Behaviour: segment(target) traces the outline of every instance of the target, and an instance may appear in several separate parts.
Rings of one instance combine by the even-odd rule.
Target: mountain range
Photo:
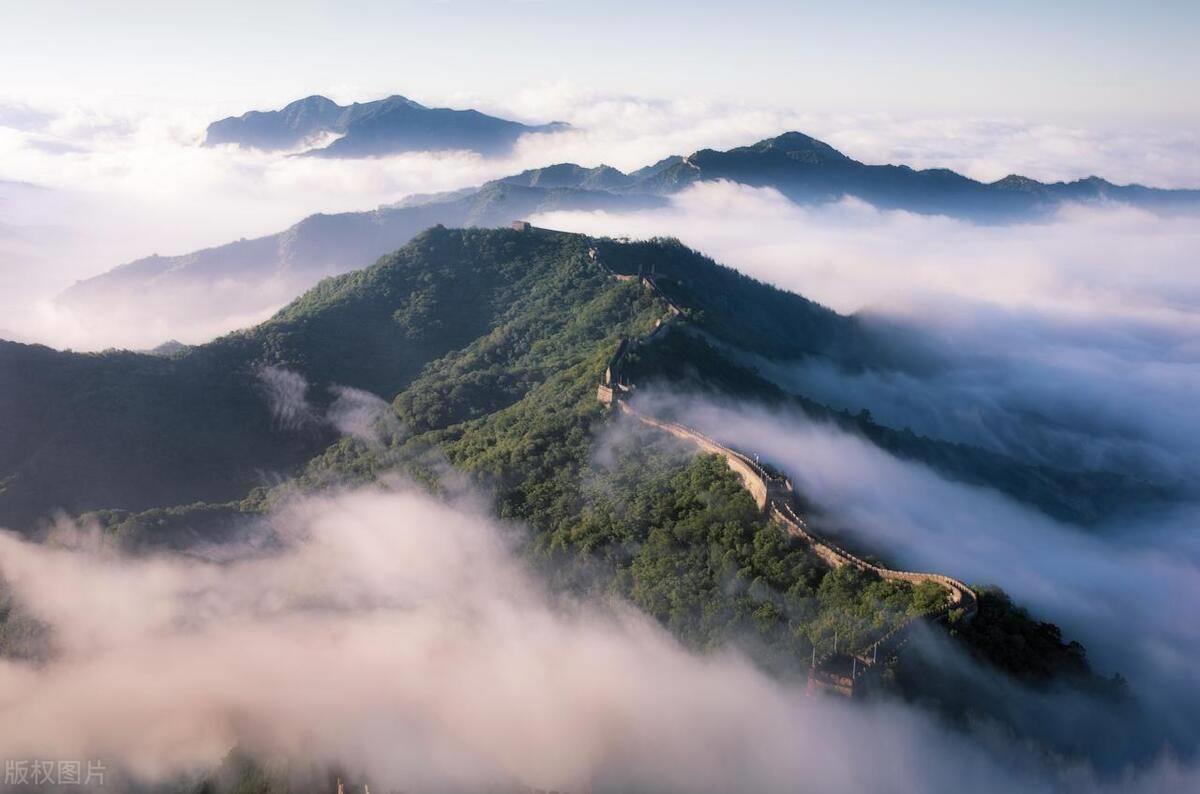
[[[522,134],[560,132],[570,126],[562,122],[539,125],[528,125],[484,114],[472,109],[430,108],[398,95],[375,101],[342,106],[325,97],[314,95],[291,103],[277,111],[254,111],[213,122],[207,128],[204,144],[210,146],[225,144],[270,151],[296,149],[327,135],[341,136],[326,145],[303,151],[306,156],[337,158],[375,157],[414,151],[469,150],[485,155],[507,154]]]
[[[697,455],[670,435],[623,422],[597,400],[601,375],[631,338],[639,340],[623,365],[622,379],[644,392],[695,395],[805,413],[905,459],[920,461],[950,479],[992,488],[1063,519],[1087,522],[1160,497],[1152,486],[1109,472],[1060,470],[875,424],[867,414],[832,410],[742,364],[748,351],[781,362],[817,357],[846,367],[885,366],[896,353],[869,327],[797,295],[762,284],[668,239],[632,243],[539,229],[449,229],[435,225],[369,267],[325,280],[263,323],[204,344],[155,355],[116,351],[88,355],[0,341],[0,385],[0,417],[0,525],[37,537],[51,530],[57,512],[86,517],[101,542],[132,553],[214,555],[222,549],[273,548],[259,520],[292,497],[401,478],[438,493],[453,493],[465,483],[488,500],[502,519],[530,529],[523,549],[559,590],[601,592],[628,600],[691,648],[711,650],[736,640],[764,668],[789,676],[837,646],[859,648],[940,604],[942,588],[884,580],[849,565],[835,568],[769,519],[719,455]],[[1114,685],[1090,672],[1082,646],[1064,641],[1057,627],[1032,618],[993,588],[979,588],[979,614],[946,636],[991,670],[1035,686],[1065,686],[1106,697]],[[989,695],[990,677],[956,678],[949,688],[937,666],[930,674],[897,668],[894,686],[951,713],[984,716],[1019,732],[1018,721]],[[7,604],[0,579],[0,656],[52,654],[53,644],[39,638],[36,620]]]
[[[1150,208],[1200,207],[1200,190],[1163,190],[1134,185],[1118,186],[1096,176],[1070,182],[1044,183],[1015,174],[987,184],[943,168],[916,170],[904,165],[869,165],[852,159],[827,144],[798,132],[791,132],[724,152],[706,149],[664,164],[636,180],[637,190],[670,193],[700,181],[724,179],[752,186],[774,188],[798,203],[829,202],[850,195],[882,208],[989,221],[1015,220],[1042,213],[1064,202],[1117,201]]]
[[[608,296],[609,283],[586,256],[589,247],[600,251],[610,268],[622,273],[654,272],[670,299],[695,311],[691,325],[703,336],[673,335],[639,359],[644,377],[762,399],[785,400],[787,391],[749,370],[724,347],[783,361],[817,355],[847,367],[898,367],[888,341],[849,317],[743,276],[673,242],[620,243],[549,231],[452,230],[437,225],[370,267],[325,280],[264,323],[202,345],[148,354],[120,351],[80,354],[12,343],[0,343],[0,381],[20,382],[23,388],[0,390],[0,435],[8,440],[0,452],[0,525],[29,526],[58,507],[73,513],[109,508],[138,511],[200,501],[223,502],[243,496],[254,486],[291,474],[333,440],[330,427],[314,421],[299,429],[271,418],[260,377],[263,367],[286,367],[307,379],[315,406],[327,409],[336,387],[351,387],[395,403],[406,428],[423,433],[477,418],[517,401],[558,366],[530,361],[582,345],[595,353],[615,340],[617,326],[603,311],[586,321],[585,303]],[[1012,490],[1054,512],[1087,522],[1100,502],[1122,493],[1121,478],[1056,473],[990,453],[869,426],[878,443],[927,459],[966,479]],[[584,382],[590,383],[601,359],[590,358]],[[506,354],[465,352],[502,344]],[[829,411],[808,401],[806,410]]]
[[[629,173],[604,165],[590,168],[568,163],[534,169],[455,192],[416,196],[372,211],[314,215],[277,234],[227,244],[179,256],[154,256],[132,262],[71,286],[58,301],[80,317],[133,323],[144,322],[147,307],[163,307],[172,314],[185,305],[199,312],[223,311],[227,317],[240,318],[267,313],[324,277],[360,267],[406,243],[418,231],[432,225],[489,227],[507,224],[510,220],[552,210],[602,210],[614,213],[635,212],[668,205],[671,195],[703,181],[725,180],[777,190],[797,203],[812,204],[853,196],[883,208],[942,214],[990,223],[1037,219],[1066,202],[1122,202],[1161,211],[1200,207],[1200,190],[1158,190],[1137,185],[1118,186],[1096,177],[1070,182],[1043,183],[1017,175],[986,184],[945,169],[916,170],[902,165],[868,165],[847,157],[827,144],[795,131],[727,151],[702,150],[687,156],[673,156]],[[215,308],[211,297],[214,283],[236,279],[240,288],[222,297]]]

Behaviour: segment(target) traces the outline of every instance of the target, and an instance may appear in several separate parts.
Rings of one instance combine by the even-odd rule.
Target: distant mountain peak
[[[363,103],[366,104],[374,104],[386,107],[404,106],[416,109],[427,109],[425,106],[402,95],[395,94],[373,103]],[[355,103],[356,105],[360,105],[360,103]]]
[[[292,108],[321,106],[326,107],[341,108],[334,101],[322,95],[311,95],[294,101],[285,106],[285,110]]]
[[[1031,178],[1017,174],[1010,174],[992,184],[1003,185],[1020,186],[1042,184]]]
[[[629,187],[634,181],[632,177],[610,166],[602,164],[591,169],[572,163],[561,163],[553,165],[529,170],[513,176],[503,178],[497,182],[517,185],[552,189],[562,187],[601,190],[617,190]]]
[[[380,100],[343,106],[321,95],[312,95],[290,103],[280,110],[254,111],[214,122],[208,126],[205,145],[232,144],[269,151],[295,149],[310,145],[321,136],[331,133],[342,136],[321,149],[309,149],[305,154],[324,157],[372,157],[412,151],[471,150],[485,155],[507,152],[521,135],[533,132],[555,132],[570,126],[560,122],[533,126],[481,113],[472,109],[430,108],[396,93]]]
[[[1046,187],[1044,184],[1026,176],[1015,174],[1011,174],[990,184],[990,187],[1000,190],[1015,192],[1033,193],[1042,194],[1046,192]]]
[[[748,148],[760,151],[776,150],[783,153],[794,159],[816,163],[839,162],[853,162],[850,158],[828,144],[798,131],[789,131],[778,136],[760,141]]]

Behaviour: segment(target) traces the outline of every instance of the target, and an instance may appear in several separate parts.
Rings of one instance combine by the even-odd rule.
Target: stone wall
[[[934,581],[947,591],[947,605],[935,612],[917,616],[879,638],[866,649],[852,654],[831,653],[815,659],[810,676],[810,686],[852,696],[857,684],[878,673],[885,661],[895,656],[907,641],[912,629],[919,621],[942,621],[958,609],[963,620],[971,620],[977,612],[977,595],[962,582],[941,574],[893,570],[865,560],[813,533],[794,508],[794,490],[787,478],[773,476],[749,456],[721,444],[695,429],[679,423],[658,419],[639,412],[625,399],[634,387],[625,382],[621,368],[629,347],[651,338],[684,312],[658,286],[653,277],[641,276],[641,282],[667,305],[669,313],[641,340],[622,339],[604,371],[596,394],[600,402],[613,407],[641,423],[692,443],[704,452],[721,455],[755,500],[756,504],[791,535],[801,539],[825,562],[835,568],[847,565],[874,573],[882,578],[917,584]],[[588,254],[604,272],[616,278],[626,278],[612,272],[599,261],[594,248]]]
[[[699,447],[703,452],[721,455],[729,467],[739,478],[744,486],[751,494],[759,508],[764,511],[768,510],[770,489],[768,485],[770,479],[764,470],[748,458],[722,445],[693,429],[677,423],[657,419],[640,413],[626,401],[619,400],[615,403],[620,411],[649,426],[690,442]]]

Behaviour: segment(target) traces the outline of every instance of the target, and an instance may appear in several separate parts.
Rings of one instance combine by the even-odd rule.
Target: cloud
[[[1193,533],[1200,518],[1200,504],[1183,505],[1171,513],[1103,526],[1091,532],[1053,520],[990,489],[951,482],[922,465],[898,459],[862,439],[795,413],[652,395],[646,400],[651,413],[669,408],[693,425],[775,463],[789,473],[824,525],[847,534],[849,545],[875,550],[897,568],[942,572],[971,583],[998,584],[1036,616],[1062,625],[1065,636],[1082,641],[1101,674],[1122,673],[1153,716],[1145,732],[1192,754],[1200,742],[1193,715],[1200,704],[1200,675],[1189,662],[1200,650],[1200,630],[1179,611],[1179,606],[1200,600],[1200,553]],[[1144,741],[1136,729],[1129,736]]]
[[[641,237],[672,234],[753,276],[803,294],[845,313],[883,305],[890,310],[923,310],[922,302],[941,297],[1031,311],[1052,310],[1071,318],[1113,313],[1130,320],[1196,322],[1183,307],[1200,302],[1200,285],[1192,272],[1178,266],[1196,247],[1200,232],[1194,216],[1164,217],[1121,205],[1095,208],[1071,206],[1060,211],[1052,222],[983,226],[949,218],[879,210],[854,198],[812,208],[794,204],[774,190],[721,181],[699,184],[674,197],[669,208],[635,213],[557,212],[543,214],[538,221],[555,228]],[[1129,270],[1130,260],[1140,264],[1136,275]]]
[[[377,786],[440,790],[518,784],[563,790],[792,791],[798,783],[828,791],[924,790],[1103,790],[1088,770],[1055,762],[1048,765],[1018,747],[988,748],[896,703],[852,704],[814,697],[766,678],[735,653],[692,655],[641,614],[617,603],[575,602],[547,593],[513,555],[517,537],[468,505],[451,506],[401,488],[357,492],[294,503],[270,522],[287,541],[281,551],[215,564],[177,557],[121,557],[89,543],[43,546],[0,534],[0,568],[20,603],[52,627],[59,655],[43,667],[0,662],[0,696],[7,717],[0,726],[0,752],[6,757],[98,758],[138,779],[160,779],[217,765],[233,745],[263,756],[347,767]],[[1196,780],[1189,768],[1157,767],[1137,781]]]
[[[24,103],[0,102],[0,127],[6,127],[19,130],[27,130],[32,131],[44,128],[53,118],[53,114],[36,109]]]
[[[675,197],[667,209],[629,214],[561,212],[535,218],[540,225],[594,234],[673,235],[749,275],[799,293],[845,313],[858,313],[910,361],[894,370],[846,371],[824,362],[753,362],[781,383],[827,403],[856,410],[866,407],[884,423],[942,438],[981,445],[1028,460],[1071,468],[1105,468],[1184,486],[1200,477],[1200,430],[1189,418],[1200,381],[1200,274],[1193,265],[1200,242],[1200,226],[1194,216],[1162,217],[1123,206],[1065,207],[1050,222],[995,226],[881,210],[852,199],[821,207],[797,207],[775,191],[727,183],[700,184]]]
[[[373,779],[416,785],[478,785],[508,778],[548,787],[580,789],[606,764],[635,781],[654,771],[659,783],[773,774],[754,767],[769,726],[785,728],[797,703],[734,657],[693,659],[647,621],[625,610],[588,614],[571,605],[552,609],[487,521],[410,494],[376,493],[299,506],[286,518],[302,535],[282,557],[211,567],[167,559],[140,561],[95,558],[84,552],[44,549],[6,536],[0,543],[4,571],[19,596],[53,627],[64,658],[42,671],[2,667],[2,690],[11,718],[0,736],[6,755],[48,752],[112,758],[146,775],[217,762],[235,741],[254,750],[290,755],[307,751],[366,770]],[[100,595],[108,606],[103,622],[91,619],[82,605]]]
[[[350,387],[334,386],[329,389],[335,398],[326,414],[327,421],[341,433],[368,443],[377,444],[386,439],[396,438],[403,433],[403,428],[389,403],[371,393]]]
[[[331,427],[341,434],[377,446],[396,439],[403,434],[403,427],[387,402],[372,393],[354,388],[335,384],[328,388],[329,398],[328,407],[322,410],[309,401],[310,384],[300,373],[279,366],[269,365],[258,368],[258,380],[274,420],[282,428],[292,430],[323,425]]]
[[[258,372],[258,379],[263,388],[273,418],[284,429],[296,429],[316,420],[316,414],[312,406],[307,402],[308,383],[301,374],[279,366],[262,366]]]

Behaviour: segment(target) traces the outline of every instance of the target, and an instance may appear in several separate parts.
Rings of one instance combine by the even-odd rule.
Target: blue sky
[[[270,106],[307,93],[322,92],[347,101],[396,92],[434,101],[478,96],[503,107],[506,97],[522,88],[556,81],[599,93],[766,103],[817,112],[881,112],[907,116],[986,115],[1072,123],[1190,125],[1200,121],[1200,2],[917,3],[869,2],[577,2],[573,0],[445,0],[441,2],[78,2],[1,0],[4,24],[0,30],[0,99],[37,104],[90,99],[144,107],[202,105],[232,112],[249,104]]]

